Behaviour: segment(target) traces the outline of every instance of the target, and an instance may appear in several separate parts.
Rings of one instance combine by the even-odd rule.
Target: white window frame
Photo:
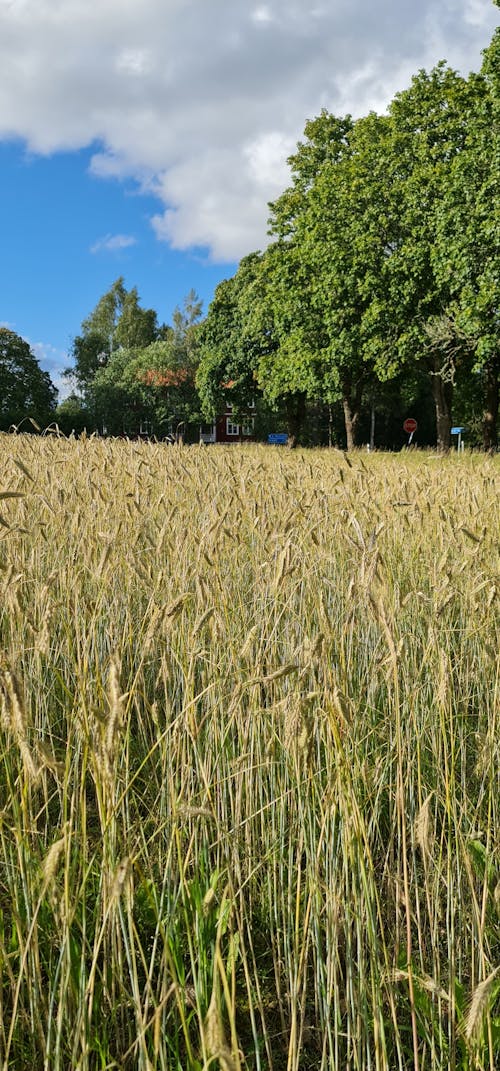
[[[254,432],[255,424],[255,417],[247,417],[241,426],[241,431],[242,435],[247,436],[253,436]]]
[[[226,432],[227,436],[237,437],[240,433],[240,429],[239,424],[234,424],[230,417],[226,417]]]

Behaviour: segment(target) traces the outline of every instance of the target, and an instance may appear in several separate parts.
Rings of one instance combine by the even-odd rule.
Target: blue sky
[[[161,206],[156,197],[138,192],[137,182],[98,178],[90,173],[90,161],[96,148],[41,157],[27,151],[20,142],[0,143],[0,228],[2,255],[0,259],[0,320],[29,340],[40,361],[63,392],[67,387],[60,382],[61,369],[70,363],[67,355],[72,337],[78,333],[82,320],[119,275],[124,275],[127,288],[137,285],[143,307],[156,308],[160,322],[170,322],[172,313],[192,287],[196,290],[207,308],[218,280],[235,272],[236,263],[211,263],[207,250],[193,248],[178,252],[156,237],[150,220]]]
[[[143,306],[156,308],[160,321],[167,321],[192,287],[208,305],[218,280],[233,274],[240,257],[266,244],[268,204],[285,188],[289,177],[286,161],[308,121],[324,107],[338,115],[384,109],[396,91],[404,88],[418,68],[430,68],[443,58],[463,73],[480,68],[482,54],[500,18],[492,0],[347,0],[100,0],[98,5],[75,0],[0,0],[0,320],[27,339],[58,387],[68,390],[61,377],[73,336],[102,295],[120,274],[128,287],[137,286]]]

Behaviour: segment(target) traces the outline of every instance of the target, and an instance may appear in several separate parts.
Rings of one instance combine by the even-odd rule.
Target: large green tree
[[[383,157],[389,136],[389,120],[373,115],[355,123],[349,116],[339,119],[324,112],[305,126],[305,137],[290,160],[293,184],[271,205],[270,228],[275,239],[258,262],[256,276],[239,299],[239,310],[244,309],[245,332],[256,339],[254,373],[265,397],[274,402],[285,402],[289,415],[289,427],[299,434],[307,403],[342,404],[348,449],[355,445],[363,403],[374,396],[376,381],[368,344],[374,331],[373,305],[380,289],[383,263],[394,244],[394,218],[389,209],[388,176]]]
[[[57,393],[48,373],[42,370],[28,343],[17,334],[6,328],[0,326],[0,430],[7,430],[12,426],[23,425],[26,431],[30,429],[30,420],[43,427],[50,423],[54,415]]]
[[[224,382],[232,382],[231,396],[236,406],[244,407],[257,385],[266,400],[284,410],[291,443],[300,439],[308,401],[330,401],[339,397],[339,388],[325,373],[325,356],[329,341],[312,248],[310,196],[319,173],[330,169],[349,152],[349,135],[353,126],[351,118],[338,119],[324,111],[306,126],[304,140],[290,160],[293,183],[271,206],[270,227],[274,240],[264,254],[255,253],[243,259],[235,276],[218,286],[204,326],[198,385],[206,413],[211,415],[221,406]]]
[[[112,352],[95,374],[93,381],[94,406],[101,424],[111,433],[136,433],[141,426],[158,435],[173,434],[183,438],[186,427],[201,419],[200,407],[194,383],[198,359],[198,334],[202,305],[195,292],[191,291],[186,298],[182,307],[174,310],[172,326],[162,328],[162,337],[145,346],[122,346]]]
[[[146,347],[158,337],[157,313],[152,309],[144,309],[140,306],[138,293],[135,287],[128,291],[125,287],[123,277],[119,277],[105,294],[101,297],[92,313],[82,322],[80,334],[74,338],[71,354],[74,362],[72,367],[67,369],[67,375],[75,379],[78,387],[85,394],[90,394],[96,372],[109,357],[121,347],[125,349],[137,349]]]
[[[474,112],[476,85],[441,63],[430,72],[419,71],[408,88],[396,96],[389,109],[390,134],[385,161],[390,181],[390,201],[394,225],[394,241],[383,264],[382,282],[373,309],[373,333],[371,351],[379,379],[389,378],[395,368],[403,374],[417,365],[430,376],[435,407],[438,448],[444,451],[449,450],[454,382],[468,356],[470,348],[462,332],[452,329],[454,321],[450,311],[454,295],[455,284],[451,274],[435,270],[440,245],[439,218],[455,162],[466,150],[469,124]],[[391,340],[391,358],[387,364],[387,338]]]
[[[196,376],[196,383],[204,416],[211,420],[224,408],[227,384],[231,382],[231,403],[235,414],[245,412],[256,392],[256,371],[263,346],[272,344],[258,326],[251,319],[248,308],[258,305],[256,286],[262,254],[254,253],[243,258],[234,277],[223,281],[216,287],[215,294],[199,333],[200,358]]]
[[[348,119],[336,120],[324,113],[306,127],[306,140],[291,160],[294,183],[272,207],[271,228],[279,242],[266,253],[270,297],[279,349],[265,362],[268,379],[296,385],[330,403],[342,400],[348,448],[355,445],[363,404],[377,393],[376,383],[430,376],[435,406],[437,437],[441,450],[449,448],[454,378],[467,359],[470,348],[463,330],[449,331],[452,290],[449,279],[435,270],[439,210],[448,187],[451,167],[466,145],[467,120],[473,114],[476,86],[440,63],[431,73],[421,71],[392,103],[387,116],[370,115],[354,123]]]
[[[500,358],[500,134],[500,29],[486,50],[481,75],[470,75],[469,111],[464,117],[466,137],[462,150],[453,157],[437,215],[437,240],[433,246],[433,262],[436,275],[450,290],[449,318],[455,329],[454,333],[468,348],[469,359],[463,369],[464,377],[472,380],[468,393],[482,395],[483,443],[486,450],[496,449],[498,441],[498,421]]]
[[[349,116],[339,119],[324,112],[305,126],[305,137],[291,158],[292,184],[270,207],[271,244],[265,252],[244,258],[235,276],[218,287],[203,330],[198,385],[205,413],[212,415],[222,403],[223,385],[230,380],[241,405],[256,381],[266,400],[288,404],[290,430],[299,433],[307,401],[343,406],[347,446],[354,446],[367,404],[385,405],[384,395],[426,398],[432,391],[438,447],[449,450],[455,384],[472,402],[480,382],[484,396],[484,443],[491,447],[495,444],[498,401],[500,284],[498,191],[500,187],[498,127],[499,34],[486,52],[482,74],[463,78],[443,62],[430,72],[420,71],[392,103],[386,116],[370,115],[355,122]]]
[[[355,445],[363,401],[373,388],[375,376],[367,347],[373,331],[372,305],[380,289],[383,262],[394,241],[384,157],[389,121],[373,114],[355,123],[348,117],[338,121],[324,113],[305,128],[307,138],[291,161],[295,183],[272,207],[271,225],[280,240],[267,251],[268,295],[273,308],[276,334],[279,340],[278,353],[262,362],[260,373],[285,386],[287,379],[310,398],[319,398],[330,405],[341,402],[343,408],[347,447]],[[325,143],[319,152],[321,138]]]
[[[195,383],[200,356],[200,334],[203,303],[193,289],[185,297],[182,305],[175,308],[172,319],[172,325],[163,329],[163,338],[143,349],[129,372],[140,385],[143,394],[154,413],[154,420],[160,431],[174,436],[179,441],[193,433],[194,426],[200,423],[202,416],[200,402]]]

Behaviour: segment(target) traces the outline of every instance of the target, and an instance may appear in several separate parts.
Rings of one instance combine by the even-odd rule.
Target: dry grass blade
[[[478,1033],[482,1025],[484,1016],[489,1004],[490,998],[495,981],[500,971],[500,967],[497,967],[481,982],[477,986],[472,995],[465,1021],[465,1034],[468,1040],[473,1039]]]

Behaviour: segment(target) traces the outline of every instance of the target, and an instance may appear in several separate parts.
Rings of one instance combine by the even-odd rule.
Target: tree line
[[[357,120],[324,112],[306,124],[304,137],[290,160],[292,183],[270,207],[268,248],[243,259],[234,277],[220,283],[202,328],[198,387],[206,412],[215,411],[221,402],[221,385],[230,380],[236,383],[242,405],[255,385],[269,403],[285,406],[289,434],[301,439],[311,405],[319,402],[337,417],[342,410],[348,449],[367,436],[367,413],[416,413],[428,424],[433,409],[435,442],[441,450],[448,450],[453,419],[467,425],[488,451],[497,445],[500,356],[500,211],[499,70],[500,34],[498,30],[484,56],[481,72],[464,79],[442,62],[430,72],[419,71],[408,88],[394,97],[385,116],[373,113]]]
[[[290,163],[292,184],[269,207],[269,246],[242,259],[234,276],[220,283],[204,318],[198,297],[192,290],[170,324],[159,324],[156,311],[141,307],[136,287],[127,291],[122,277],[116,280],[84,322],[71,347],[73,393],[57,407],[48,376],[30,365],[36,397],[20,387],[30,379],[27,344],[5,329],[0,329],[0,386],[17,369],[17,393],[3,389],[2,427],[17,423],[29,411],[37,422],[51,416],[64,431],[96,430],[111,434],[185,434],[196,439],[201,421],[214,419],[230,398],[235,419],[256,401],[257,431],[287,430],[290,442],[335,443],[350,448],[369,439],[386,448],[403,444],[402,419],[409,414],[418,418],[420,443],[450,449],[452,422],[468,426],[470,443],[491,450],[497,448],[500,365],[500,142],[499,138],[500,30],[483,54],[482,71],[463,77],[442,62],[430,72],[419,71],[408,88],[397,94],[384,115],[373,113],[359,119],[322,112],[308,123]],[[10,372],[6,355],[9,348],[16,354]]]
[[[79,333],[73,340],[70,353],[72,363],[64,372],[71,393],[57,406],[57,392],[47,373],[42,371],[28,343],[12,331],[0,327],[0,430],[33,430],[53,425],[66,434],[82,432],[131,436],[142,434],[164,437],[177,428],[189,429],[194,435],[203,416],[195,381],[200,351],[198,335],[203,305],[193,290],[187,295],[182,308],[175,309],[171,324],[159,324],[156,310],[141,307],[137,288],[128,291],[121,276],[100,299],[95,308],[83,322]]]
[[[161,438],[178,430],[197,429],[202,416],[195,380],[199,359],[198,333],[203,305],[193,290],[187,295],[182,308],[175,308],[171,324],[159,324],[156,310],[141,308],[136,287],[128,291],[121,276],[100,300],[91,314],[82,324],[80,333],[74,340],[72,348],[73,364],[65,373],[76,385],[76,391],[59,407],[58,417],[78,431],[81,427],[113,435],[154,435]]]

